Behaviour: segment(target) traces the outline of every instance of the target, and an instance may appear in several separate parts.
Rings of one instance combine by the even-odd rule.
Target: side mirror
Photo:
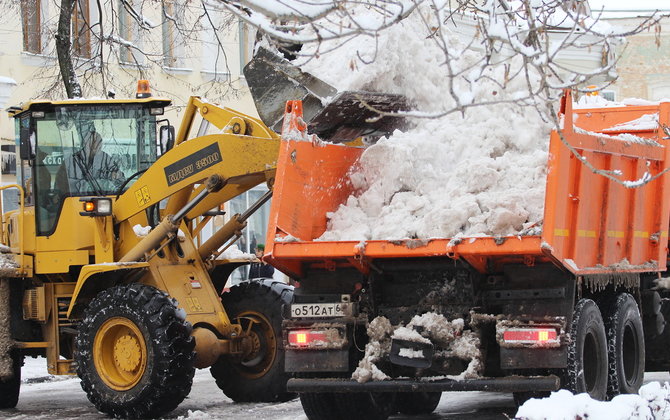
[[[19,152],[21,160],[30,160],[35,158],[34,141],[35,139],[31,140],[31,132],[30,127],[24,127],[22,123],[20,130],[20,150]]]
[[[174,145],[175,139],[175,130],[174,126],[168,124],[168,125],[160,127],[159,136],[161,155],[166,153],[167,151],[171,150]]]

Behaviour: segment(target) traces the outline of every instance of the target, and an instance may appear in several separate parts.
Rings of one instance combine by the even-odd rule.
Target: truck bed
[[[662,129],[670,124],[670,102],[657,105],[572,110],[572,99],[562,101],[561,112],[565,127],[561,135],[553,130],[550,139],[543,226],[541,235],[494,237],[411,239],[395,241],[382,240],[356,241],[317,241],[327,228],[327,213],[336,210],[354,191],[346,175],[354,168],[363,148],[312,141],[285,140],[281,146],[266,246],[266,260],[293,278],[300,279],[310,269],[334,270],[343,267],[354,267],[367,274],[378,259],[417,258],[438,258],[463,259],[482,274],[508,263],[531,265],[549,261],[577,275],[607,275],[612,273],[665,271],[668,250],[668,223],[670,219],[670,200],[666,199],[670,177],[662,175],[638,188],[630,188],[591,171],[568,147],[572,148],[596,169],[621,171],[620,180],[639,180],[647,174],[655,176],[668,166],[667,136]],[[659,115],[656,127],[632,124],[620,128],[616,126],[650,114]],[[286,116],[299,121],[295,112]],[[614,138],[620,134],[633,135],[625,138]]]

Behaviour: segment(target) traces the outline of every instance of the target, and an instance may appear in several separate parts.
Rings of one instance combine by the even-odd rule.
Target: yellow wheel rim
[[[94,363],[100,377],[107,386],[117,391],[125,391],[131,389],[139,382],[146,370],[147,352],[144,336],[135,323],[126,318],[120,317],[113,317],[104,322],[98,330],[94,339],[93,350]]]
[[[270,322],[263,314],[253,311],[246,311],[241,313],[237,316],[237,320],[242,327],[242,331],[249,336],[252,342],[252,351],[244,357],[237,366],[240,373],[244,376],[250,379],[255,379],[264,376],[272,366],[276,357],[277,352],[276,347],[277,340],[274,331]]]

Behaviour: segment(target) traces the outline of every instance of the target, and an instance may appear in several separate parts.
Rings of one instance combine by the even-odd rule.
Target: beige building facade
[[[165,1],[113,0],[77,0],[72,17],[72,48],[77,75],[83,89],[83,97],[106,97],[110,91],[118,98],[134,96],[138,79],[149,79],[154,96],[168,97],[174,101],[166,116],[177,126],[181,111],[191,95],[197,95],[253,115],[255,108],[246,87],[241,70],[250,57],[253,46],[253,31],[217,6],[216,0],[203,3],[184,0]],[[5,0],[0,3],[0,100],[3,111],[0,115],[0,138],[4,147],[14,145],[14,127],[4,108],[35,99],[63,99],[65,95],[59,72],[55,43],[60,7],[59,0]]]
[[[627,38],[625,44],[619,47],[617,68],[618,78],[611,86],[605,89],[613,92],[615,101],[627,98],[639,98],[656,101],[662,99],[670,99],[670,22],[667,18],[658,24],[637,34]],[[625,31],[634,29],[644,21],[645,17],[625,17],[619,18],[613,17],[606,20],[610,24]]]

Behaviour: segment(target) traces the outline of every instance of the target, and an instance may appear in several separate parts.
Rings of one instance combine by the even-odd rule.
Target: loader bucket
[[[338,92],[336,88],[306,72],[270,51],[261,47],[243,71],[260,117],[266,125],[276,132],[280,133],[286,100],[302,100],[304,120],[308,127],[308,133],[318,135],[321,139],[333,142],[342,142],[356,139],[361,136],[377,136],[387,135],[397,128],[402,128],[406,120],[398,116],[379,115],[381,113],[392,113],[409,109],[408,100],[401,95],[360,91],[350,91]]]

